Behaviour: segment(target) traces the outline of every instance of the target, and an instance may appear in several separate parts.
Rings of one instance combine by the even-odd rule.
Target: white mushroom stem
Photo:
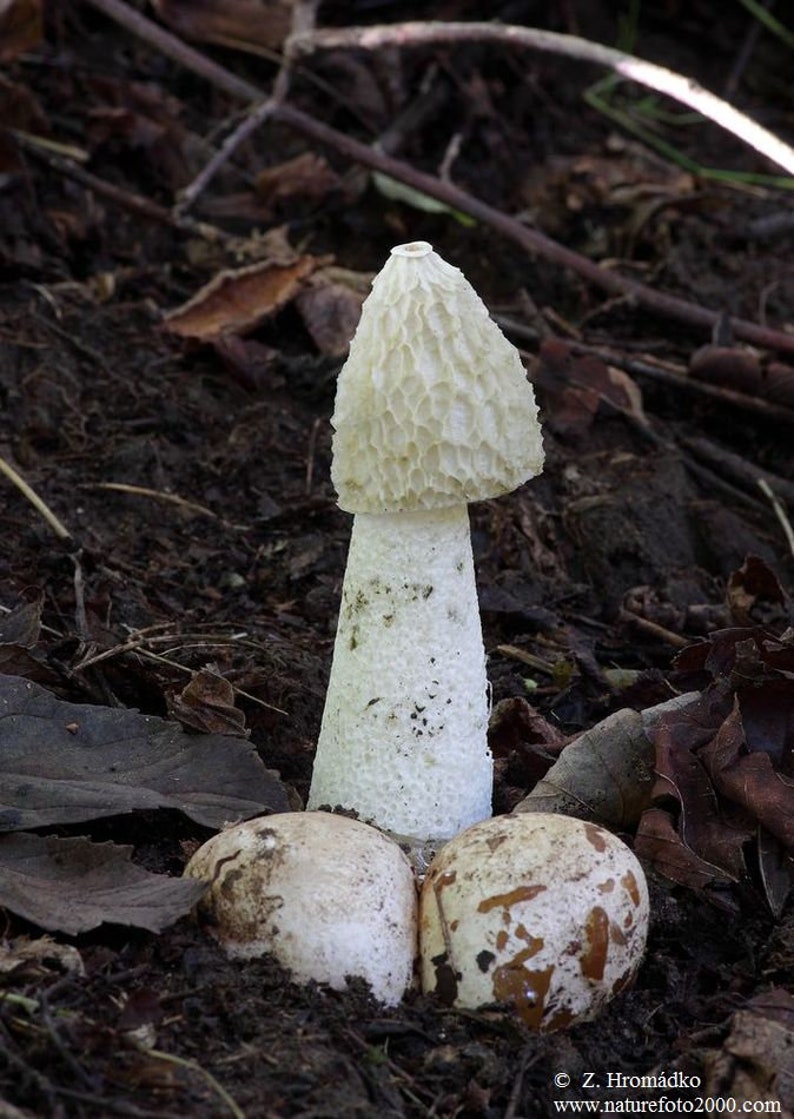
[[[399,836],[430,843],[445,840],[491,814],[492,760],[487,744],[488,701],[485,662],[474,576],[467,506],[393,514],[358,514],[354,521],[331,674],[308,806],[355,809],[359,818]]]
[[[467,503],[507,493],[541,470],[543,451],[534,395],[518,353],[501,333],[470,284],[423,241],[397,246],[374,282],[338,382],[335,408],[332,475],[341,508],[356,514],[328,695],[316,756],[309,806],[350,809],[362,819],[409,841],[416,865],[437,845],[491,814],[492,762],[487,745],[487,687],[467,515]]]

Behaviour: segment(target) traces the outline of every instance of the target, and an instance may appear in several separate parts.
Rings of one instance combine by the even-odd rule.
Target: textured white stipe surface
[[[491,814],[492,760],[486,741],[488,710],[486,674],[466,506],[396,515],[358,515],[354,520],[331,674],[310,791],[309,806],[354,809],[360,818],[391,832],[421,840],[446,839]]]
[[[490,317],[486,307],[458,269],[445,262],[425,241],[397,246],[374,282],[338,383],[335,409],[332,476],[343,510],[376,513],[444,507],[492,497],[512,490],[542,469],[543,452],[534,394],[518,354]]]

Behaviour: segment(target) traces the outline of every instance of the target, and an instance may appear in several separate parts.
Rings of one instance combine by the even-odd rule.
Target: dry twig
[[[190,184],[182,190],[176,212],[181,215],[194,203],[212,179],[231,157],[240,145],[274,114],[276,108],[287,98],[293,62],[291,56],[285,55],[274,82],[272,94],[253,108],[236,128],[226,138],[217,152]],[[312,33],[318,0],[295,0],[292,18],[292,34],[296,37]]]
[[[54,149],[53,145],[29,134],[14,131],[12,135],[19,146],[34,158],[44,163],[67,178],[77,182],[126,211],[134,214],[150,222],[175,228],[184,233],[200,237],[211,242],[226,242],[234,240],[229,234],[206,222],[201,222],[175,212],[141,195],[124,189],[97,176],[84,168],[76,159]]]
[[[697,84],[691,78],[610,47],[575,36],[528,27],[480,22],[417,22],[303,32],[292,36],[287,44],[288,54],[297,57],[321,50],[347,48],[378,50],[388,47],[406,47],[476,41],[519,47],[558,54],[606,67],[623,77],[662,93],[691,108],[719,125],[794,176],[794,150],[782,140],[728,103]]]
[[[684,648],[691,644],[691,639],[686,638],[664,627],[621,606],[619,616],[622,621],[629,622],[648,635],[676,648]]]
[[[759,478],[757,483],[759,487],[769,501],[785,535],[790,551],[794,556],[794,530],[788,517],[786,510],[778,497],[774,492],[768,482],[763,478]]]
[[[109,491],[144,497],[160,502],[177,506],[189,514],[205,516],[214,520],[227,529],[244,532],[250,531],[249,526],[237,524],[227,521],[212,510],[202,504],[183,498],[178,495],[133,484],[109,482],[105,483],[86,483],[81,488],[85,489]]]
[[[59,539],[66,541],[72,539],[72,534],[44,501],[21,476],[4,458],[0,457],[0,470],[33,506],[47,523]]]
[[[500,233],[529,252],[574,272],[608,294],[623,296],[655,313],[695,326],[713,329],[721,313],[655,290],[607,269],[481,201],[450,183],[415,169],[409,165],[336,130],[289,104],[282,103],[274,107],[271,119],[287,125],[363,165],[380,172],[469,216]],[[86,0],[91,4],[165,54],[233,97],[258,105],[267,99],[259,88],[233,74],[155,23],[129,8],[122,0]],[[794,336],[741,319],[731,322],[734,335],[761,347],[794,354]]]
[[[765,481],[779,499],[794,507],[794,483],[762,468],[754,462],[713,442],[706,437],[699,436],[679,437],[679,442],[697,458],[704,462],[713,470],[719,473],[748,493],[755,493],[761,482]]]
[[[702,397],[790,427],[794,427],[794,409],[750,394],[690,377],[685,366],[677,366],[670,362],[662,363],[650,358],[633,358],[601,346],[585,344],[576,339],[568,343],[572,353],[593,356],[628,373],[633,377],[646,378],[671,387],[674,391]],[[535,342],[540,336],[539,330],[508,316],[498,314],[493,317],[506,333],[518,339]]]

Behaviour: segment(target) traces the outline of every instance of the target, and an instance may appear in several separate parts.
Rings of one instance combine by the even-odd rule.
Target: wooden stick
[[[373,51],[389,47],[410,47],[476,41],[548,52],[603,66],[625,78],[664,94],[696,111],[725,129],[794,176],[794,149],[727,102],[700,86],[689,77],[613,48],[575,36],[528,27],[481,22],[415,22],[311,31],[292,36],[287,43],[288,54],[299,56],[330,49],[361,49]]]
[[[574,354],[595,356],[608,365],[613,365],[636,377],[643,377],[672,387],[674,391],[703,397],[759,416],[794,428],[794,409],[742,392],[689,377],[685,367],[667,363],[663,364],[640,358],[632,358],[603,346],[595,346],[573,340],[566,343]],[[508,336],[527,341],[536,342],[540,336],[538,330],[508,316],[497,314],[492,316]]]
[[[150,199],[122,188],[97,176],[83,167],[74,159],[54,151],[51,144],[42,144],[37,137],[13,131],[14,140],[29,154],[66,177],[79,183],[122,209],[142,218],[147,221],[177,229],[183,233],[200,237],[212,242],[231,242],[235,239],[220,229],[205,222],[200,222],[162,206]]]
[[[621,607],[619,614],[620,619],[631,623],[650,636],[654,637],[676,648],[683,648],[692,643],[691,639],[682,636],[666,628],[625,608]]]
[[[160,52],[208,81],[212,85],[238,100],[257,103],[265,98],[264,93],[256,86],[238,77],[177,37],[135,10],[121,0],[86,0],[94,7],[150,45],[155,46]]]
[[[10,464],[4,458],[0,456],[0,470],[33,506],[46,522],[58,538],[65,541],[72,539],[72,534],[43,500]]]
[[[251,531],[249,526],[237,524],[227,521],[212,510],[202,504],[183,498],[178,495],[137,485],[124,483],[106,482],[102,483],[86,483],[80,487],[84,489],[112,491],[120,493],[149,498],[153,500],[177,506],[189,514],[206,516],[218,522],[225,528],[243,532]]]
[[[719,321],[721,313],[657,291],[605,268],[477,199],[452,184],[417,170],[409,165],[334,129],[291,105],[283,103],[275,107],[270,119],[286,124],[355,161],[389,176],[474,218],[516,243],[529,252],[573,271],[595,286],[613,295],[619,295],[658,314],[710,331]],[[230,96],[257,104],[268,99],[262,90],[233,74],[155,23],[129,8],[122,0],[85,0],[160,51],[207,80]],[[735,335],[760,347],[794,354],[794,336],[741,319],[730,320]]]
[[[245,140],[271,116],[276,105],[284,101],[288,95],[293,62],[290,56],[284,55],[274,82],[272,94],[253,108],[233,131],[228,135],[219,149],[198,175],[181,192],[177,210],[181,215],[194,204],[212,179],[228,161]],[[313,29],[318,0],[295,0],[292,15],[292,35],[309,34]]]
[[[630,303],[641,305],[655,313],[711,331],[720,320],[722,313],[689,302],[685,299],[657,291],[600,265],[476,198],[452,184],[415,169],[402,162],[337,131],[290,105],[282,104],[275,111],[273,118],[292,125],[305,134],[364,164],[437,199],[451,208],[466,213],[515,242],[531,254],[536,254],[558,265],[568,268],[611,295],[624,296]],[[730,319],[734,335],[761,347],[794,354],[794,336],[741,319]]]
[[[782,528],[792,555],[794,555],[794,530],[789,519],[785,508],[765,478],[759,478],[757,484],[769,501]]]
[[[753,493],[763,480],[781,501],[785,501],[794,509],[794,483],[777,475],[763,469],[755,463],[721,446],[702,436],[680,437],[679,442],[691,453],[747,492]]]

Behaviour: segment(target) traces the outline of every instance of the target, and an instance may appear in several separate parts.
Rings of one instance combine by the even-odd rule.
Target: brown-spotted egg
[[[639,861],[624,843],[598,825],[562,815],[533,813],[501,816],[473,825],[447,844],[433,860],[423,886],[420,904],[420,951],[423,990],[435,993],[445,1004],[474,1009],[493,1003],[509,1004],[530,1028],[549,1031],[595,1016],[611,997],[631,984],[643,956],[649,919],[648,888]]]

